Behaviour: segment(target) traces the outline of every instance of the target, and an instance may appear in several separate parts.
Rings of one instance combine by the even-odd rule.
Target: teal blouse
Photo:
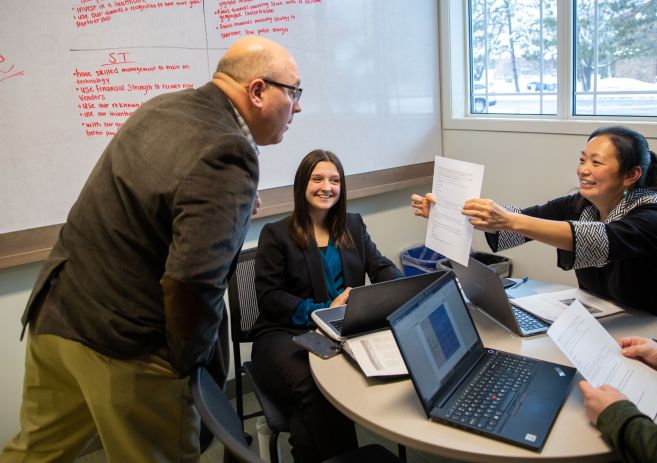
[[[310,297],[298,303],[291,317],[291,323],[297,327],[315,327],[310,318],[311,313],[317,309],[329,307],[332,301],[345,290],[342,265],[340,253],[331,240],[326,248],[317,248],[322,260],[324,281],[329,297],[329,301],[315,301]]]

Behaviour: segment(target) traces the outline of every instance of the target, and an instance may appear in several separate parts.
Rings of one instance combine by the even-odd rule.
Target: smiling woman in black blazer
[[[303,159],[295,175],[294,188],[294,211],[291,217],[264,226],[260,235],[255,265],[255,283],[261,315],[253,329],[255,336],[252,355],[258,379],[273,393],[290,404],[291,414],[290,420],[292,452],[296,462],[321,461],[358,446],[354,425],[328,402],[317,388],[311,376],[307,352],[292,341],[293,336],[315,328],[309,317],[313,310],[345,304],[351,287],[364,285],[366,273],[372,283],[401,277],[401,273],[390,260],[380,254],[368,233],[360,215],[346,212],[346,192],[344,172],[339,159],[330,151],[314,150]]]

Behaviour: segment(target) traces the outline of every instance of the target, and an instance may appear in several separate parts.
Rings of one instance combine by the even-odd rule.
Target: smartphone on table
[[[341,352],[341,348],[340,344],[319,333],[316,331],[309,331],[309,332],[299,335],[293,337],[293,341],[303,347],[307,350],[324,359],[330,358],[340,353]]]

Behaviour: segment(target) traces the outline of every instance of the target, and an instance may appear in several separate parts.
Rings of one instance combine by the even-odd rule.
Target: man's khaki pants
[[[108,461],[117,463],[144,462],[195,462],[199,460],[198,439],[200,420],[191,398],[188,378],[180,379],[168,362],[154,354],[142,360],[118,360],[104,356],[81,344],[58,336],[45,334],[36,335],[31,332],[27,342],[23,399],[20,415],[21,431],[7,443],[0,457],[2,463],[19,462],[69,462],[74,460],[88,441],[98,432]]]

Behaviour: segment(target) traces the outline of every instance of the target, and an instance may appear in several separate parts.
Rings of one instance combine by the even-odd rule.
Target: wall
[[[2,355],[0,366],[3,372],[0,382],[0,416],[4,417],[0,422],[0,447],[20,428],[18,418],[24,369],[23,365],[25,344],[18,341],[20,330],[20,318],[41,264],[31,264],[0,271],[0,351]],[[413,216],[410,207],[410,196],[413,191],[408,189],[349,202],[349,210],[363,215],[369,231],[382,253],[388,256],[399,265],[399,252],[407,246],[423,242],[424,238],[426,222]],[[243,247],[248,248],[256,245],[261,228],[268,221],[274,221],[283,216],[278,216],[253,222]],[[431,186],[427,185],[417,189],[423,192]],[[248,355],[248,348],[242,353]]]
[[[2,352],[0,367],[3,373],[0,379],[0,416],[4,417],[0,422],[0,446],[18,430],[18,417],[22,387],[24,367],[25,344],[19,342],[20,328],[20,317],[31,291],[31,289],[41,265],[37,263],[0,271],[0,352]]]

